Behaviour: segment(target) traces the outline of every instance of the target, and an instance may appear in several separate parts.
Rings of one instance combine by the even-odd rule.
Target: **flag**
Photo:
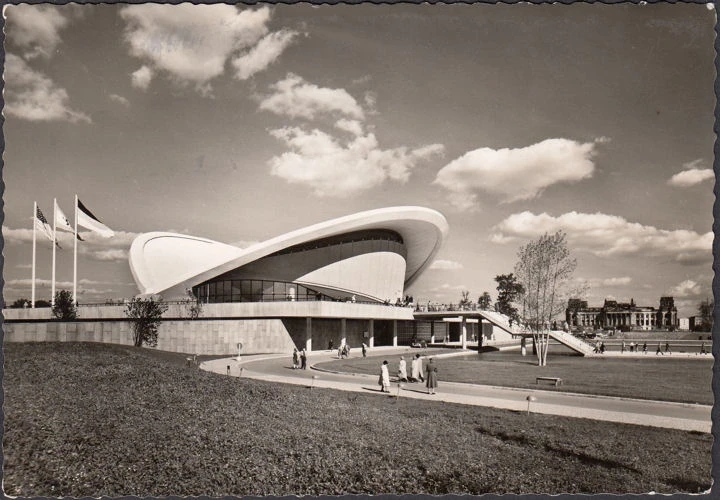
[[[77,203],[77,224],[98,233],[107,238],[114,236],[114,232],[105,225],[90,212],[82,203],[78,198]]]
[[[56,228],[73,233],[76,232],[75,231],[67,218],[56,202],[55,206],[55,210]],[[84,241],[78,233],[76,238],[81,241]]]
[[[50,241],[54,241],[55,239],[53,236],[53,230],[38,205],[36,208],[36,213],[34,219],[34,225],[37,230],[44,234]],[[57,241],[54,243],[59,247],[57,248],[61,248]]]

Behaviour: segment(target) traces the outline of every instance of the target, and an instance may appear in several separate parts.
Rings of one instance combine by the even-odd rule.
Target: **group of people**
[[[293,356],[293,369],[307,369],[307,353],[305,349],[302,349],[302,351],[298,351],[298,349],[294,347]]]
[[[425,382],[429,394],[435,394],[435,390],[437,386],[437,368],[432,357],[430,358],[426,369],[426,377],[423,376],[423,372],[422,359],[419,353],[411,360],[411,376],[407,375],[407,364],[403,356],[401,355],[398,370],[398,382]],[[381,392],[390,392],[390,376],[389,371],[388,362],[386,359],[382,364],[378,383],[381,387]]]
[[[337,351],[337,355],[338,359],[349,358],[350,355],[351,347],[346,343],[341,344]],[[363,342],[361,348],[362,354],[365,358],[367,355],[368,346]],[[330,338],[328,345],[328,350],[333,351],[334,347],[334,341]]]
[[[631,341],[627,346],[629,352],[640,352],[641,348],[640,343],[636,343]],[[626,349],[626,345],[625,341],[622,341],[621,348],[621,353],[624,353]],[[647,341],[642,346],[642,352],[647,354]]]

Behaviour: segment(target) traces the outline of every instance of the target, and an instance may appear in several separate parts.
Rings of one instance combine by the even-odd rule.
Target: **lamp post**
[[[537,400],[537,398],[536,397],[532,395],[528,395],[526,399],[527,401],[527,415],[529,415],[531,402],[533,402]]]

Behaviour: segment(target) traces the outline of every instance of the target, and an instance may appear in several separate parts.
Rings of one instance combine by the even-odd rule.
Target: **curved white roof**
[[[141,234],[132,243],[129,256],[130,268],[142,295],[153,294],[184,295],[186,290],[212,278],[289,247],[306,242],[360,230],[375,229],[388,229],[400,234],[407,250],[405,281],[406,286],[413,282],[432,261],[439,250],[449,230],[447,222],[443,215],[434,210],[421,207],[390,207],[358,213],[309,226],[243,249],[203,238],[173,233],[155,232]]]

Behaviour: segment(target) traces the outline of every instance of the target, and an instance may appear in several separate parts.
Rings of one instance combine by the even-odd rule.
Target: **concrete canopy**
[[[366,229],[382,229],[394,231],[402,237],[407,252],[404,281],[405,286],[411,284],[434,259],[449,231],[447,222],[443,215],[429,208],[407,206],[382,208],[349,215],[296,230],[244,249],[203,238],[166,232],[152,232],[139,235],[132,243],[129,255],[130,268],[141,295],[159,294],[169,298],[186,296],[188,289],[220,275],[292,246],[324,238]]]

